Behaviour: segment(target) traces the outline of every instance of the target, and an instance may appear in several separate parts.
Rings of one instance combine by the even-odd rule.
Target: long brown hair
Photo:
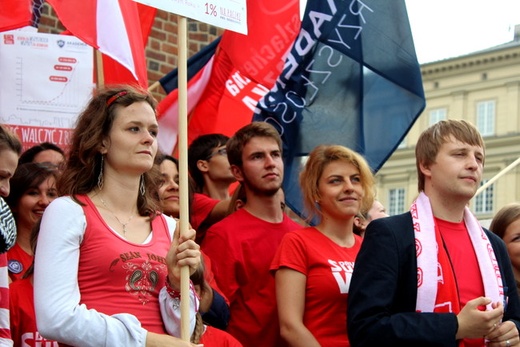
[[[506,229],[514,222],[520,218],[520,203],[516,202],[507,204],[503,207],[497,212],[493,218],[489,227],[489,230],[496,234],[503,239],[505,234]]]
[[[75,195],[89,193],[96,187],[101,168],[101,154],[99,150],[103,140],[108,136],[116,116],[116,106],[126,107],[136,102],[147,102],[155,112],[157,103],[149,92],[125,85],[99,89],[89,102],[85,109],[79,116],[72,137],[72,142],[66,167],[57,184],[60,195],[69,195],[76,201]],[[147,216],[152,215],[159,210],[159,202],[155,193],[159,175],[155,165],[151,170],[143,174],[145,189],[145,195],[139,194],[137,205],[140,215]]]
[[[18,166],[10,181],[11,187],[11,193],[5,200],[16,217],[18,215],[17,206],[22,196],[30,190],[38,187],[43,182],[52,176],[57,181],[59,177],[58,172],[53,167],[43,163],[36,163],[28,162],[30,163],[25,163]]]

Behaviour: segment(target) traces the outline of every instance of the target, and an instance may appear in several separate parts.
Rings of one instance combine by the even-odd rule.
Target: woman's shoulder
[[[64,209],[62,208],[73,210],[81,210],[81,205],[70,196],[62,196],[55,199],[51,202],[47,208],[47,209],[51,208],[57,208]]]

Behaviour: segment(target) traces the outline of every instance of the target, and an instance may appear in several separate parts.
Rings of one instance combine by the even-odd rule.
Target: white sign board
[[[22,141],[25,149],[42,142],[51,142],[65,149],[69,146],[69,139],[77,117],[91,97],[94,86],[93,79],[93,49],[75,37],[71,36],[36,33],[24,31],[10,31],[0,33],[0,77],[0,122],[15,132]]]
[[[173,13],[202,22],[247,35],[247,11],[246,0],[155,0],[134,0],[146,5],[160,9],[169,12]]]

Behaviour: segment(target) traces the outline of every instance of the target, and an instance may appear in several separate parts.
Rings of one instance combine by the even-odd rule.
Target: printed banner
[[[226,29],[244,34],[248,34],[247,21],[247,11],[246,0],[184,0],[135,0],[135,1],[169,12],[173,13]]]
[[[69,146],[70,129],[74,127],[76,119],[90,98],[93,88],[93,49],[75,37],[69,36],[35,33],[20,31],[1,32],[0,53],[0,74],[2,78],[0,84],[0,122],[14,130],[23,142],[24,149],[45,141],[54,143],[65,149]]]

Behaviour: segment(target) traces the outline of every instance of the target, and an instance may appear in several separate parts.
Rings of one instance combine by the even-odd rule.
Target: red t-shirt
[[[207,231],[199,230],[200,225],[203,223],[210,214],[214,207],[218,204],[220,200],[214,199],[206,195],[198,193],[195,193],[193,199],[192,205],[190,211],[190,221],[191,225],[197,232],[196,241],[200,244],[204,238]]]
[[[192,227],[196,230],[198,226],[200,226],[209,215],[216,204],[218,204],[219,200],[215,199],[203,194],[199,193],[195,193],[193,199],[191,211],[190,220]]]
[[[471,300],[485,295],[484,287],[478,262],[468,231],[464,222],[455,223],[435,218],[435,222],[440,231],[445,246],[451,262],[457,284],[460,306],[462,308]],[[464,346],[471,347],[483,346],[483,338],[476,339],[464,339]]]
[[[346,332],[347,320],[347,298],[355,260],[361,246],[362,238],[355,234],[355,244],[349,248],[343,247],[338,245],[314,227],[310,227],[286,234],[276,254],[271,266],[273,273],[280,268],[286,267],[299,272],[306,276],[305,303],[303,318],[303,323],[321,345],[326,346],[345,347],[350,345]]]
[[[242,344],[231,335],[226,332],[211,326],[206,326],[206,329],[201,338],[199,343],[204,345],[204,347],[242,347]]]
[[[20,247],[18,243],[14,243],[16,244],[7,252],[8,265],[9,275],[12,281],[20,280],[22,277],[33,262],[34,256],[27,253]]]
[[[230,303],[230,319],[227,331],[245,346],[277,346],[282,343],[279,334],[279,328],[276,303],[274,278],[270,275],[269,268],[278,247],[283,237],[288,232],[302,227],[285,215],[282,223],[271,223],[258,218],[250,214],[246,209],[242,208],[212,226],[208,231],[202,245],[202,249],[210,258],[217,283],[226,296]]]
[[[33,286],[29,277],[15,282],[11,283],[10,288],[10,317],[11,333],[14,344],[14,347],[58,347],[58,342],[45,339],[39,334],[36,323],[33,292]]]

